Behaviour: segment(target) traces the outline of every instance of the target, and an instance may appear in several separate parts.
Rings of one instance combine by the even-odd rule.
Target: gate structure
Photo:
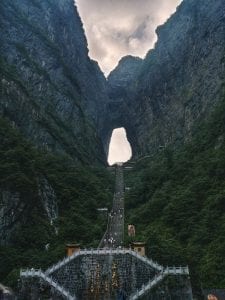
[[[86,300],[123,300],[128,299],[132,300],[141,299],[173,299],[192,300],[192,293],[190,285],[188,267],[164,267],[130,249],[123,248],[124,222],[124,195],[123,168],[122,164],[117,164],[116,169],[116,180],[115,191],[112,210],[109,215],[107,229],[101,241],[98,249],[84,250],[76,251],[73,255],[62,260],[45,271],[32,269],[30,270],[21,270],[20,276],[27,285],[29,281],[36,285],[35,293],[29,299],[42,299],[40,296],[41,289],[46,290],[47,285],[50,289],[50,294],[54,294],[53,299]],[[172,283],[172,290],[170,287]]]

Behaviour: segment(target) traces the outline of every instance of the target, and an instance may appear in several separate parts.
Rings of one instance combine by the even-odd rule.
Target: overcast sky
[[[119,128],[114,130],[112,136],[110,144],[109,151],[108,161],[110,165],[114,164],[116,162],[124,162],[130,159],[132,154],[131,148],[126,136],[126,131],[123,129],[125,128]]]
[[[88,42],[88,46],[90,51],[90,55],[93,59],[97,60],[101,68],[106,75],[116,66],[121,57],[130,54],[136,56],[144,57],[148,50],[152,48],[156,40],[155,30],[157,26],[164,23],[173,12],[175,12],[177,5],[181,3],[182,0],[76,0],[77,7],[83,22]]]

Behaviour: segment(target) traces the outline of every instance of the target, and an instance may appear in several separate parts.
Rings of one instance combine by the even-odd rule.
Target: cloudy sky
[[[173,12],[175,12],[177,5],[181,3],[182,0],[75,0],[76,4],[83,22],[86,33],[90,55],[93,59],[97,60],[101,68],[106,75],[116,66],[120,58],[129,54],[137,56],[144,57],[148,50],[153,47],[156,40],[155,30],[157,26],[164,23]]]
[[[131,148],[126,136],[126,132],[124,128],[119,128],[114,130],[112,136],[110,144],[109,151],[108,163],[111,165],[115,163],[116,162],[124,162],[130,159],[132,154]]]

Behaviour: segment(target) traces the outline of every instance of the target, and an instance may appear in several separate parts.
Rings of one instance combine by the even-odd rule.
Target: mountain
[[[86,38],[80,18],[73,0],[44,1],[34,0],[2,0],[0,6],[0,174],[0,281],[5,280],[22,266],[35,265],[48,264],[50,256],[54,257],[58,250],[64,255],[64,247],[59,246],[76,239],[85,245],[100,239],[102,234],[100,224],[105,222],[96,214],[98,206],[107,205],[108,193],[104,190],[110,187],[111,180],[108,175],[102,168],[105,164],[106,158],[98,129],[101,123],[101,114],[107,101],[107,82],[97,64],[89,58]],[[49,243],[51,255],[42,252]],[[92,222],[96,222],[92,230],[90,229]],[[89,229],[85,235],[85,225]],[[29,252],[33,252],[31,261]],[[11,253],[9,260],[6,253]]]
[[[225,105],[225,8],[224,1],[192,0],[184,0],[168,21],[157,29],[158,40],[154,49],[150,50],[144,59],[138,61],[135,57],[123,58],[108,78],[109,86],[110,105],[107,109],[109,115],[113,114],[112,124],[124,126],[133,151],[134,169],[125,178],[128,189],[125,208],[127,224],[134,224],[136,228],[136,239],[147,243],[147,254],[164,265],[189,265],[193,290],[196,299],[202,299],[202,289],[224,288],[225,284],[223,273],[225,245],[224,238],[224,188],[225,176],[224,171]],[[121,110],[116,109],[117,104]]]
[[[17,128],[13,128],[9,121],[0,118],[0,266],[0,281],[16,289],[21,287],[17,286],[20,268],[35,267],[47,268],[50,264],[54,263],[65,255],[65,244],[71,242],[77,241],[84,247],[97,247],[106,226],[106,219],[96,210],[100,207],[111,207],[113,179],[105,168],[77,164],[74,160],[66,155],[53,154],[49,151],[42,151],[26,140]]]
[[[67,154],[75,160],[85,163],[106,161],[102,145],[98,133],[98,127],[101,122],[99,112],[104,112],[104,104],[107,100],[106,87],[106,81],[96,62],[89,59],[87,43],[82,24],[73,0],[46,1],[32,0],[12,0],[8,1],[2,0],[0,6],[0,25],[1,33],[0,42],[1,46],[0,51],[1,92],[0,115],[10,120],[25,136],[41,149],[47,149],[54,152]]]
[[[184,0],[177,11],[166,23],[157,29],[158,40],[154,49],[149,51],[145,59],[129,56],[121,59],[117,68],[113,70],[106,81],[97,64],[88,57],[87,43],[80,18],[72,0],[49,1],[45,2],[34,0],[23,0],[21,1],[2,1],[0,27],[2,32],[0,53],[1,57],[1,96],[0,113],[21,130],[25,136],[41,148],[64,153],[83,163],[106,160],[112,130],[117,127],[125,127],[132,147],[134,157],[139,157],[171,144],[179,145],[191,139],[197,121],[206,117],[220,99],[224,77],[225,34],[224,17],[225,9],[222,0],[216,2]]]
[[[95,247],[104,231],[106,220],[97,214],[97,208],[111,205],[112,177],[104,170],[112,129],[124,126],[132,148],[135,167],[125,178],[129,190],[126,201],[126,221],[137,226],[137,238],[147,241],[149,255],[163,264],[190,264],[195,295],[201,294],[200,288],[224,288],[224,210],[225,154],[224,145],[225,129],[224,125],[225,47],[225,8],[223,0],[184,0],[175,13],[166,23],[157,29],[158,40],[154,49],[150,50],[144,59],[128,56],[122,59],[106,80],[96,63],[88,57],[88,48],[81,21],[73,0],[1,0],[0,5],[0,227],[0,281],[13,286],[17,281],[20,267],[46,267],[64,255],[64,244],[74,240],[81,243],[83,247]]]
[[[224,1],[220,0],[213,2],[209,0],[194,1],[190,0],[184,0],[175,13],[167,22],[156,30],[158,40],[154,49],[150,50],[143,61],[139,63],[134,76],[126,76],[130,68],[130,60],[122,59],[119,65],[109,77],[109,83],[114,92],[116,101],[117,97],[116,91],[118,83],[114,78],[123,75],[123,69],[126,84],[123,88],[123,93],[130,95],[124,102],[121,110],[117,112],[119,120],[125,119],[119,125],[125,127],[135,156],[140,156],[157,151],[161,147],[169,145],[180,145],[190,140],[195,129],[195,124],[202,119],[206,118],[216,104],[220,101],[225,80],[224,64],[225,60],[225,10]],[[113,108],[109,108],[109,114],[113,112]]]
[[[155,154],[138,160],[133,170],[127,174],[126,185],[131,188],[126,195],[125,208],[127,224],[134,224],[136,228],[136,239],[147,243],[147,255],[164,265],[188,265],[190,269],[190,276],[195,299],[202,299],[202,290],[213,289],[224,289],[225,285],[224,273],[225,263],[224,257],[225,249],[225,240],[224,236],[225,226],[225,210],[224,206],[225,184],[225,122],[224,118],[225,112],[225,92],[220,102],[208,118],[200,123],[192,137],[192,140],[175,149],[171,145]]]

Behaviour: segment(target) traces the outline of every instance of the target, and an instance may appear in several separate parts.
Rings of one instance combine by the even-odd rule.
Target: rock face
[[[142,156],[170,144],[181,144],[191,138],[196,121],[208,114],[221,97],[222,85],[224,81],[225,43],[225,7],[223,1],[219,0],[215,3],[209,0],[184,0],[173,16],[162,26],[157,29],[158,41],[154,49],[149,52],[144,60],[130,56],[121,59],[116,69],[111,73],[106,81],[97,64],[89,59],[87,43],[79,16],[73,0],[46,1],[34,0],[3,0],[0,4],[0,70],[1,74],[0,89],[1,96],[0,115],[7,118],[38,146],[45,149],[67,154],[76,160],[87,163],[106,160],[112,129],[119,127],[125,127],[132,149],[134,157]]]
[[[106,81],[96,62],[90,60],[88,56],[88,48],[81,21],[73,0],[46,1],[36,0],[3,0],[0,4],[0,27],[1,31],[0,42],[0,73],[1,77],[0,86],[1,97],[0,106],[0,115],[8,119],[23,132],[25,136],[42,148],[70,155],[73,159],[84,162],[105,161],[102,144],[98,136],[99,112],[104,112],[104,103],[107,102]]]
[[[140,58],[129,55],[124,57],[119,61],[118,65],[115,70],[114,70],[109,74],[108,79],[109,85],[111,89],[110,92],[115,92],[119,90],[121,90],[121,95],[123,89],[125,93],[127,90],[131,81],[135,80],[140,69],[141,64],[143,60]]]
[[[130,62],[122,59],[119,65],[109,77],[109,83],[111,87],[110,95],[115,101],[119,98],[123,98],[124,104],[120,106],[121,110],[116,112],[116,119],[122,121],[116,123],[126,128],[133,151],[134,156],[141,156],[155,151],[161,147],[172,144],[177,145],[183,143],[191,138],[196,122],[211,112],[214,105],[220,100],[223,87],[225,71],[225,6],[223,0],[219,0],[215,2],[208,0],[195,1],[191,0],[184,0],[173,16],[162,26],[157,29],[158,41],[154,49],[150,51],[141,63],[135,76],[128,76],[126,70],[133,72]],[[115,105],[109,108],[108,114],[115,114]],[[124,78],[115,80],[115,76],[124,76]],[[128,94],[129,96],[121,97],[121,90],[124,95]],[[114,125],[114,116],[111,121]]]
[[[17,192],[8,190],[4,190],[0,188],[0,246],[9,244],[10,239],[13,237],[18,226],[21,226],[21,223],[28,221],[23,219],[25,219],[29,213],[30,206],[28,209],[23,195]],[[40,205],[42,208],[43,218],[53,226],[55,234],[57,234],[57,229],[54,224],[54,221],[58,218],[58,214],[57,199],[55,192],[52,187],[49,183],[46,178],[40,178],[38,184],[38,192],[39,196],[38,201],[40,201]],[[31,200],[31,195],[29,195]]]
[[[21,133],[35,145],[42,149],[69,156],[75,162],[86,164],[104,163],[106,158],[98,132],[101,123],[100,116],[104,111],[108,96],[107,95],[106,81],[96,62],[92,61],[88,56],[88,48],[81,21],[73,0],[2,0],[0,6],[0,117],[10,120],[11,124],[19,129]],[[29,188],[29,193],[25,196],[12,187],[16,180],[12,178],[12,186],[0,185],[0,245],[8,244],[15,234],[16,228],[29,221],[29,203],[35,200],[39,209],[42,213],[42,218],[48,220],[50,224],[54,226],[54,233],[58,233],[53,221],[58,217],[57,197],[54,188],[43,175],[37,177],[37,182],[34,186]],[[0,160],[4,157],[1,152]]]
[[[0,245],[2,245],[7,244],[8,240],[10,237],[11,233],[13,230],[13,224],[15,224],[23,211],[24,207],[20,200],[20,195],[17,193],[13,193],[13,192],[0,189],[0,241]]]
[[[116,69],[109,74],[108,81],[108,91],[109,99],[106,105],[106,114],[102,116],[103,118],[103,126],[100,132],[101,136],[103,142],[106,155],[108,154],[109,145],[111,136],[113,129],[120,127],[125,127],[127,131],[127,135],[130,142],[132,142],[133,150],[135,153],[136,138],[135,129],[132,125],[132,121],[130,117],[130,111],[132,104],[134,90],[134,86],[130,84],[135,80],[140,69],[143,60],[137,57],[127,56],[121,59]]]

